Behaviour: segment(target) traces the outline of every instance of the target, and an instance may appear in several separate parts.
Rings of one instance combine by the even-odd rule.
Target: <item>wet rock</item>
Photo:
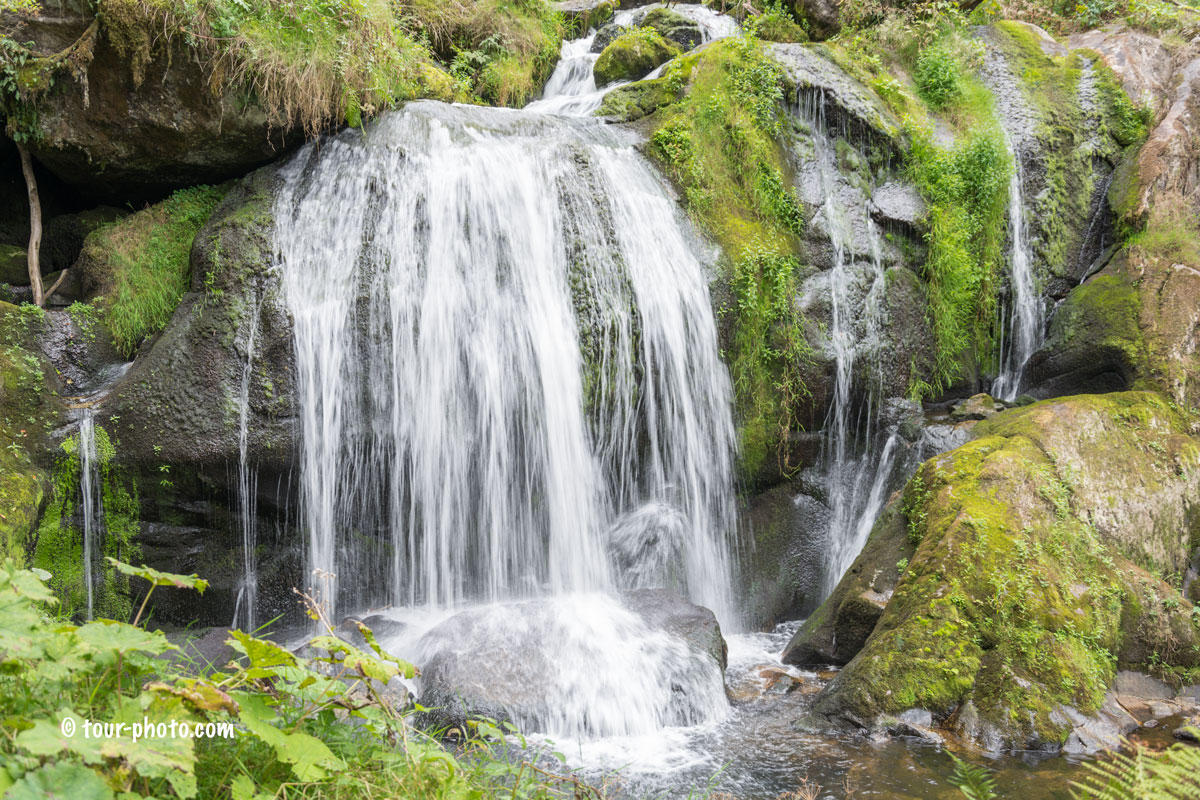
[[[1200,744],[1200,715],[1194,715],[1185,721],[1173,731],[1173,736],[1179,740]]]
[[[905,521],[898,501],[893,501],[885,509],[876,523],[866,545],[832,593],[818,609],[810,615],[785,648],[782,657],[784,663],[799,666],[845,665],[860,652],[881,617],[915,549],[906,534]]]
[[[220,670],[231,661],[237,661],[243,656],[228,644],[232,628],[226,627],[213,627],[166,633],[167,640],[181,649],[169,652],[163,656],[175,666],[192,674],[207,674],[215,670]]]
[[[1104,62],[1119,77],[1126,92],[1137,104],[1149,106],[1157,111],[1161,109],[1171,86],[1171,77],[1176,65],[1176,59],[1162,40],[1148,33],[1130,28],[1124,21],[1118,21],[1099,29],[1073,34],[1066,41],[1070,49],[1086,49],[1098,52]]]
[[[1114,689],[1118,695],[1147,699],[1171,699],[1175,697],[1175,691],[1165,683],[1144,673],[1127,670],[1122,670],[1117,673],[1114,683]]]
[[[575,33],[580,35],[592,28],[597,27],[612,17],[618,3],[608,0],[555,0],[555,5],[560,12],[568,22]]]
[[[598,596],[521,601],[464,610],[434,628],[419,642],[417,663],[422,672],[420,703],[430,709],[425,721],[436,728],[463,728],[468,718],[480,717],[513,722],[523,729],[563,732],[564,721],[582,717],[582,707],[588,708],[586,730],[594,734],[632,732],[641,720],[654,719],[668,725],[695,724],[717,714],[725,703],[721,663],[724,647],[713,615],[666,591],[647,590],[630,597],[630,610],[614,600]],[[635,699],[632,706],[615,710],[610,699],[617,694]]]
[[[681,52],[679,45],[665,39],[655,31],[648,29],[635,29],[619,36],[607,45],[596,61],[593,70],[597,86],[602,87],[614,82],[638,80]]]
[[[62,180],[94,197],[122,201],[128,198],[156,196],[172,188],[219,181],[242,174],[274,158],[300,138],[299,133],[272,123],[258,105],[234,91],[213,92],[209,68],[180,37],[150,47],[149,61],[138,69],[134,60],[118,51],[111,30],[94,24],[95,11],[77,0],[45,0],[34,19],[7,12],[0,20],[0,30],[14,31],[19,41],[32,42],[34,54],[54,54],[79,41],[83,52],[93,53],[81,68],[78,82],[63,74],[38,104],[38,137],[32,148],[36,159]]]
[[[871,215],[882,224],[899,224],[916,231],[921,225],[927,212],[925,203],[916,187],[912,184],[890,181],[874,189],[871,195]]]
[[[597,114],[623,122],[631,122],[650,115],[677,99],[677,94],[669,87],[665,78],[638,81],[617,87],[605,95]]]
[[[1120,747],[1124,736],[1138,727],[1138,720],[1127,711],[1115,696],[1113,691],[1108,691],[1101,707],[1095,714],[1087,715],[1070,706],[1060,706],[1054,713],[1071,725],[1071,731],[1063,747],[1064,751],[1070,753],[1091,753]]]
[[[801,489],[790,481],[757,494],[749,502],[738,527],[753,538],[755,545],[741,574],[744,584],[743,590],[750,625],[755,628],[768,627],[783,621],[802,617],[820,595],[822,575],[822,543],[811,535],[803,505],[811,499],[799,496]],[[820,514],[825,507],[817,502],[813,511]]]
[[[631,30],[630,26],[609,23],[600,28],[597,32],[590,50],[592,53],[599,54],[618,38]]]
[[[292,330],[278,275],[272,271],[274,167],[253,173],[227,194],[195,239],[192,250],[192,285],[161,335],[146,347],[104,404],[106,413],[117,416],[112,430],[122,443],[119,457],[123,462],[152,466],[167,463],[175,467],[197,469],[219,486],[230,480],[227,464],[239,462],[238,411],[242,377],[247,358],[245,344],[252,313],[260,314],[249,391],[249,453],[257,467],[285,472],[291,463],[294,411]]]
[[[1004,407],[997,403],[991,396],[981,392],[955,405],[950,412],[950,418],[954,421],[982,420],[993,416]]]

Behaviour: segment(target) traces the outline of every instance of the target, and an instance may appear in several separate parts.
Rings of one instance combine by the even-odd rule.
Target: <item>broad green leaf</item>
[[[161,632],[157,631],[152,632],[124,623],[111,620],[101,619],[89,623],[81,627],[75,632],[79,639],[95,651],[106,653],[116,653],[141,652],[155,655],[179,648],[171,644]]]
[[[360,622],[356,621],[360,633],[371,648],[381,659],[396,664],[401,674],[409,680],[419,674],[419,670],[412,664],[395,656],[381,647],[378,643],[373,631],[367,626]]]
[[[227,644],[248,657],[251,667],[267,668],[279,666],[294,666],[298,663],[296,657],[290,652],[269,641],[255,638],[239,630],[233,630],[231,634],[231,639],[227,640]]]
[[[131,566],[108,556],[106,560],[122,573],[128,575],[145,579],[155,586],[173,586],[179,588],[195,589],[202,595],[208,585],[208,581],[195,574],[187,576],[159,571],[146,566]]]
[[[238,694],[241,711],[239,717],[250,733],[273,748],[279,761],[290,764],[297,779],[308,782],[324,780],[328,775],[327,769],[342,769],[345,765],[321,740],[302,732],[288,734],[270,724],[277,718],[275,711],[267,706],[264,698],[258,695]]]
[[[159,737],[157,730],[150,731],[142,730],[140,738],[134,740],[132,734],[104,741],[101,750],[105,757],[122,760],[142,777],[166,779],[180,798],[193,798],[197,791],[194,773],[195,758],[193,738],[184,736],[177,729],[173,737],[170,727],[172,723],[193,724],[197,719],[177,696],[146,692],[132,702],[124,705],[113,721],[126,723],[130,726],[161,723],[166,727],[165,736]]]
[[[87,764],[99,764],[102,760],[101,746],[102,739],[87,736],[81,719],[68,711],[63,711],[55,721],[35,720],[31,727],[16,734],[16,744],[30,754],[39,757],[58,757],[64,750],[72,752]],[[64,732],[63,720],[70,720],[71,736],[67,736]]]
[[[113,800],[113,791],[100,776],[80,763],[61,762],[44,766],[23,776],[4,794],[4,800]]]
[[[232,782],[231,787],[232,800],[253,800],[256,788],[254,782],[246,775],[242,774],[237,776]]]

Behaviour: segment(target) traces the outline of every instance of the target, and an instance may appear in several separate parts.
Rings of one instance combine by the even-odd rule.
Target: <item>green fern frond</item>
[[[1157,754],[1142,748],[1135,749],[1133,755],[1115,754],[1108,761],[1084,764],[1088,774],[1080,781],[1072,783],[1072,795],[1079,800],[1200,800],[1200,747],[1178,744]]]
[[[984,767],[971,764],[950,753],[955,766],[954,774],[948,779],[952,786],[957,787],[967,800],[993,800],[998,797],[995,787],[995,781],[990,770]]]

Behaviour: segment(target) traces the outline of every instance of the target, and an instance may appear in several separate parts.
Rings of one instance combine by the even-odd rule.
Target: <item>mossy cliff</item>
[[[1005,412],[976,426],[972,442],[926,462],[906,486],[899,508],[904,526],[885,514],[867,548],[903,552],[902,535],[915,547],[866,644],[816,700],[815,713],[829,720],[869,729],[908,709],[926,709],[945,730],[992,749],[1055,747],[1073,732],[1068,707],[1089,715],[1099,710],[1118,664],[1184,671],[1200,667],[1199,635],[1190,602],[1181,596],[1182,576],[1200,530],[1200,440],[1194,435],[1195,422],[1157,393],[1131,392],[1063,398]],[[1165,633],[1149,621],[1168,619]]]

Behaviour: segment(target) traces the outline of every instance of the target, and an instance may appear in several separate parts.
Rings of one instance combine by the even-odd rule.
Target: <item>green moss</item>
[[[657,67],[680,53],[681,49],[678,45],[666,39],[652,27],[639,27],[621,35],[609,44],[598,57],[593,69],[597,85],[602,86],[621,80],[635,80],[643,77]]]
[[[656,79],[639,81],[617,87],[605,95],[596,115],[614,118],[626,122],[633,121],[652,114],[677,100],[680,94],[673,90],[665,77]]]
[[[1157,394],[1129,393],[1059,399],[1005,412],[977,425],[973,442],[925,463],[905,490],[903,506],[912,539],[920,542],[867,646],[820,698],[817,709],[871,719],[917,706],[945,716],[967,704],[1001,735],[1005,746],[1020,747],[1039,741],[1063,742],[1071,725],[1053,711],[1062,703],[1090,713],[1100,706],[1126,639],[1123,617],[1130,565],[1114,538],[1098,533],[1076,495],[1106,479],[1100,470],[1115,458],[1137,483],[1158,491],[1157,458],[1141,446],[1149,431],[1186,430],[1185,422]],[[1076,474],[1058,444],[1068,441],[1105,462],[1095,474]],[[1186,604],[1175,591],[1173,601],[1187,615]]]
[[[50,584],[61,601],[60,611],[64,616],[73,617],[86,611],[87,596],[83,558],[83,534],[80,513],[81,460],[79,450],[79,435],[75,434],[64,442],[54,472],[52,493],[37,531],[32,564],[51,573]],[[97,552],[94,562],[93,610],[95,615],[120,619],[130,617],[129,580],[115,571],[103,558],[109,556],[128,563],[136,561],[141,555],[136,540],[139,521],[139,506],[136,487],[115,463],[115,447],[104,428],[98,424],[94,426],[96,465],[103,519],[100,531],[95,532]]]
[[[178,191],[165,201],[93,232],[86,240],[83,254],[101,287],[105,321],[116,347],[127,356],[132,355],[143,340],[161,330],[189,287],[191,279],[189,257],[194,237],[224,194],[224,190],[216,187],[197,187]]]

